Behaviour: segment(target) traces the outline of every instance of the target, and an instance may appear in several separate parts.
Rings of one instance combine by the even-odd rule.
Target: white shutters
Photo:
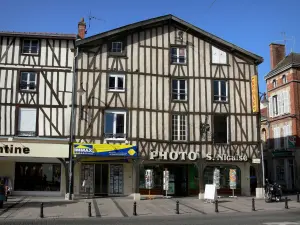
[[[268,99],[269,103],[269,117],[273,117],[273,106],[272,97],[269,97],[269,101]]]
[[[280,127],[275,127],[273,128],[274,138],[274,149],[279,149],[280,147]]]
[[[222,51],[219,49],[213,46],[212,47],[212,63],[221,64],[227,64],[227,56],[226,52]]]
[[[19,135],[24,136],[35,136],[36,134],[36,109],[32,108],[20,108],[19,115],[19,127],[18,131]]]
[[[284,148],[288,148],[288,141],[289,135],[290,137],[292,132],[291,129],[291,125],[289,124],[285,124],[287,125],[283,126],[284,138]]]
[[[279,115],[283,114],[283,108],[284,110],[283,105],[283,100],[282,102],[283,98],[283,93],[279,93],[277,96],[277,100],[278,114]]]
[[[281,94],[283,94],[283,113],[290,113],[290,104],[289,91],[285,91]]]
[[[278,95],[274,95],[270,97],[269,98],[269,116],[272,117],[290,113],[290,98],[289,91],[284,91],[282,92],[276,94]]]

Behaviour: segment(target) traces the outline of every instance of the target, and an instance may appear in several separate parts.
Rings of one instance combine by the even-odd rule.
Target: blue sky
[[[109,1],[99,0],[52,0],[50,1],[32,0],[25,1],[21,0],[0,0],[1,7],[0,20],[0,30],[17,31],[77,33],[77,22],[83,17],[87,20],[91,10],[91,15],[100,20],[91,20],[91,26],[88,32],[88,36],[127,24],[150,18],[167,14],[172,14],[224,39],[263,57],[264,61],[259,67],[259,82],[261,91],[265,91],[265,82],[263,77],[270,69],[269,44],[274,41],[283,40],[282,32],[285,32],[288,40],[294,35],[296,41],[293,48],[293,41],[287,40],[287,52],[290,53],[292,46],[294,52],[300,52],[300,41],[299,16],[300,0],[294,0],[187,0],[113,0]]]

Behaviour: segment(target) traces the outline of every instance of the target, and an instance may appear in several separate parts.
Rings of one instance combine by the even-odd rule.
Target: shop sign
[[[137,146],[132,145],[120,144],[91,144],[79,143],[75,143],[73,146],[73,153],[76,158],[77,155],[84,156],[93,156],[108,157],[112,156],[119,157],[136,157],[137,155]]]
[[[7,145],[2,146],[4,147],[0,147],[0,154],[28,154],[30,153],[30,148],[26,147],[15,147],[12,145],[9,146]]]
[[[248,159],[247,155],[236,155],[232,156],[224,154],[217,154],[214,158],[211,154],[207,154],[206,156],[206,160],[211,161],[242,161],[240,162],[244,161],[248,161]]]
[[[159,152],[158,150],[150,151],[150,160],[153,160],[157,158],[164,160],[169,160],[173,161],[180,160],[186,160],[186,158],[192,161],[196,160],[199,156],[199,154],[195,152],[191,152],[187,153],[188,152],[177,152],[173,151],[169,152]]]

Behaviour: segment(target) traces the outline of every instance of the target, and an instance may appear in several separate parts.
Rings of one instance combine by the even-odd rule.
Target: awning
[[[73,154],[75,157],[78,156],[88,156],[109,157],[137,157],[138,153],[137,146],[133,145],[119,144],[94,144],[78,143],[74,143],[73,146]]]

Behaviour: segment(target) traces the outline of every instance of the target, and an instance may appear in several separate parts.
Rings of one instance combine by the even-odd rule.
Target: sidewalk
[[[5,209],[1,209],[0,214],[0,220],[19,219],[40,219],[40,207],[42,202],[44,206],[43,211],[44,217],[49,219],[64,218],[88,218],[88,203],[91,203],[91,211],[92,217],[107,218],[133,217],[133,199],[125,197],[107,198],[80,199],[72,201],[67,201],[62,198],[44,197],[11,197],[5,205]],[[216,214],[215,209],[215,204],[207,203],[194,197],[188,197],[184,198],[158,199],[137,201],[137,217],[148,216],[176,216],[176,201],[179,201],[179,211],[181,215],[197,215]],[[252,197],[239,197],[237,198],[221,198],[217,201],[219,202],[218,207],[219,214],[228,213],[233,213],[234,216],[237,213],[252,212]],[[267,203],[263,200],[255,200],[255,207],[256,211],[264,211],[268,212],[272,211],[293,210],[300,210],[300,203],[296,202],[296,196],[289,196],[289,199],[288,203],[289,209],[285,209],[285,201],[279,202]]]

